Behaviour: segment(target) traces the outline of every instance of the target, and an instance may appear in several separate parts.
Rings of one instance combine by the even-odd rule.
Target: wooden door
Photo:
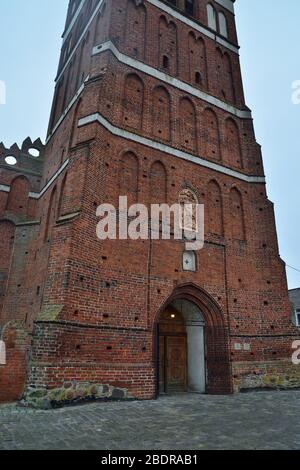
[[[160,376],[159,385],[160,393],[177,392],[181,392],[186,391],[187,385],[187,345],[186,336],[166,336],[161,336],[159,341],[160,351],[159,378]]]
[[[167,358],[167,387],[168,391],[186,391],[187,371],[187,344],[185,336],[168,336],[167,339],[167,352],[166,350]]]
[[[166,374],[166,368],[165,351],[166,337],[164,336],[160,336],[159,339],[159,392],[161,393],[165,393],[166,391],[166,377],[165,372]]]

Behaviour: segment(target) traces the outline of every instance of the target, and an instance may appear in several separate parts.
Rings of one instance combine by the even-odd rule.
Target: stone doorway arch
[[[194,284],[184,284],[177,287],[163,305],[158,313],[156,324],[156,360],[157,382],[157,395],[159,395],[163,385],[166,392],[166,383],[162,381],[163,368],[162,363],[162,354],[166,354],[167,367],[172,367],[170,361],[180,361],[178,371],[175,366],[172,372],[175,378],[181,376],[181,384],[178,380],[178,391],[193,391],[210,394],[233,394],[233,389],[229,345],[229,333],[222,310],[215,300],[203,289]],[[162,336],[178,338],[170,340],[171,350],[164,344],[164,353],[162,353],[163,341]],[[164,381],[169,371],[164,370]],[[185,354],[186,356],[186,370],[184,371]],[[175,352],[171,352],[174,347]]]

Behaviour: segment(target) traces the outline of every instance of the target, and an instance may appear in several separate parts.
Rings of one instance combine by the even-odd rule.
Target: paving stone
[[[130,450],[139,449],[143,450],[226,449],[300,449],[300,390],[288,392],[263,392],[226,396],[211,396],[186,394],[160,398],[159,401],[94,403],[76,407],[45,411],[21,408],[17,405],[0,405],[0,450],[27,449],[52,449]]]

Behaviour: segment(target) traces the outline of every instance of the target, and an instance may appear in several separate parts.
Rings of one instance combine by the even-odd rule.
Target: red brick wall
[[[132,9],[133,0],[115,0],[110,26],[110,38],[122,52],[145,62],[153,67],[163,69],[162,56],[166,55],[169,59],[169,68],[166,72],[187,82],[191,81],[193,61],[198,53],[197,47],[191,47],[191,34],[197,39],[198,45],[202,40],[205,47],[206,61],[200,57],[201,62],[197,65],[201,66],[201,72],[205,75],[205,62],[207,62],[207,86],[210,93],[224,99],[219,83],[222,76],[217,66],[220,65],[222,70],[226,71],[229,57],[235,93],[235,100],[238,107],[245,107],[239,60],[238,55],[225,47],[217,45],[214,40],[172,17],[151,4],[146,3],[136,8],[136,15],[140,14],[140,19],[136,19],[138,28],[143,21],[145,7],[147,11],[146,34],[140,34],[138,55],[134,54],[131,39],[127,32],[130,27],[126,23],[128,17],[127,8]],[[203,14],[203,25],[207,26],[206,11],[206,2],[199,2]],[[234,17],[230,12],[226,12],[226,16],[234,23]],[[224,89],[229,89],[229,84],[226,80]],[[225,99],[230,102],[230,94]],[[145,54],[141,56],[143,49]],[[219,10],[225,11],[218,6]],[[221,60],[219,65],[219,55]]]
[[[14,401],[21,399],[23,393],[28,371],[27,368],[27,357],[28,339],[24,330],[16,325],[12,325],[12,327],[6,329],[3,339],[4,339],[6,346],[6,359],[7,363],[4,367],[0,365],[0,403]]]
[[[0,263],[0,311],[2,311],[2,306],[3,304],[7,286],[7,282],[9,277],[11,262],[12,251],[14,242],[14,238],[15,230],[14,224],[8,221],[2,221],[0,224],[0,250],[1,254]]]
[[[31,196],[29,192],[39,193],[41,181],[41,171],[43,163],[43,146],[40,140],[33,142],[28,138],[23,143],[20,149],[16,144],[8,150],[0,144],[0,184],[7,188],[5,192],[0,191],[0,237],[1,241],[0,272],[0,326],[1,336],[6,343],[7,359],[7,364],[0,367],[0,402],[19,399],[22,395],[27,375],[27,361],[30,342],[29,332],[32,327],[32,318],[34,311],[40,304],[40,299],[37,294],[37,287],[40,280],[35,277],[36,273],[34,267],[38,221],[36,219],[37,200]],[[4,159],[9,155],[15,156],[17,162],[15,166],[9,166]],[[34,148],[41,151],[40,157],[32,157],[29,152],[30,148]]]
[[[69,163],[37,202],[28,201],[27,215],[18,200],[23,184],[11,201],[14,217],[24,217],[31,225],[18,227],[9,290],[0,322],[17,317],[26,324],[27,331],[34,333],[28,385],[55,388],[70,380],[106,383],[128,389],[132,395],[141,398],[154,397],[156,389],[156,323],[161,309],[179,287],[188,285],[191,291],[205,292],[215,311],[207,312],[208,392],[225,393],[232,389],[247,388],[248,380],[253,384],[255,373],[261,377],[264,363],[268,375],[273,367],[282,375],[282,364],[290,361],[292,341],[298,334],[292,326],[284,266],[279,256],[273,207],[267,197],[265,183],[248,183],[225,174],[228,167],[250,176],[263,176],[262,155],[254,135],[252,120],[240,118],[178,89],[170,79],[168,84],[121,63],[108,51],[91,56],[93,46],[109,40],[122,52],[246,111],[238,55],[147,2],[106,1],[82,38],[68,65],[67,61],[88,20],[88,10],[83,10],[63,48],[46,149],[42,178],[30,180],[31,188],[44,187],[68,159]],[[184,272],[182,266],[183,242],[167,241],[99,241],[96,236],[96,208],[105,201],[118,206],[118,196],[129,194],[129,203],[177,202],[180,191],[189,188],[205,207],[205,247],[197,255],[197,273]],[[98,112],[115,126],[224,166],[224,173],[172,156],[167,153],[113,135],[96,122],[77,129],[78,119]],[[26,360],[29,341],[10,353],[10,362],[17,368]],[[236,43],[234,16],[213,2],[217,10],[224,11],[228,20],[230,42]],[[89,75],[82,94],[62,119],[62,113],[83,81]],[[197,2],[196,19],[206,26],[206,2]],[[0,369],[0,380],[12,392],[8,368]],[[1,193],[1,207],[6,208],[8,195]],[[10,184],[13,179],[5,173],[1,184]],[[51,318],[44,317],[46,311],[59,312]],[[93,10],[93,4],[86,1],[86,8]],[[61,123],[55,131],[54,126],[61,117]],[[196,80],[196,71],[201,73],[200,81]]]

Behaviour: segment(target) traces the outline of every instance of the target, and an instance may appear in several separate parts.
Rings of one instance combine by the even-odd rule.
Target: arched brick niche
[[[203,289],[194,284],[193,283],[178,285],[159,311],[155,323],[156,333],[155,338],[156,344],[158,341],[158,330],[157,326],[163,312],[167,309],[169,305],[179,300],[186,300],[196,305],[201,312],[205,323],[205,348],[207,377],[206,386],[206,393],[211,394],[229,394],[233,393],[233,389],[229,347],[229,333],[222,310],[215,300]],[[159,360],[156,356],[156,364]],[[157,346],[154,350],[158,351]]]

